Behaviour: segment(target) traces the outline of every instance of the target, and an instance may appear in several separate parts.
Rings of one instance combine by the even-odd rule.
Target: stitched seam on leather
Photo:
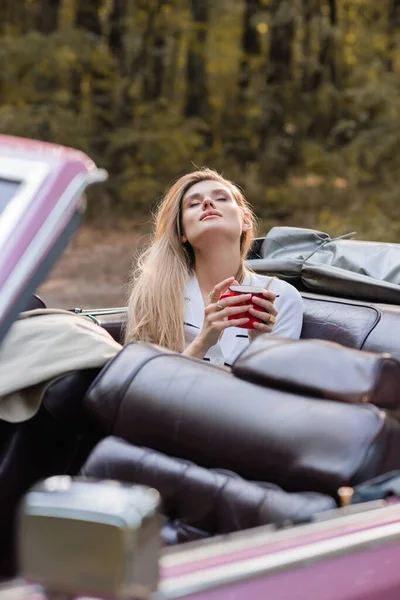
[[[383,369],[383,364],[381,360],[378,364],[378,366],[375,373],[376,377],[375,385],[373,386],[370,396],[375,395],[375,393],[378,387],[380,379],[382,375]]]
[[[217,522],[217,514],[216,503],[220,504],[224,504],[224,494],[230,481],[234,479],[230,479],[228,475],[225,475],[225,481],[222,482],[222,486],[216,490],[216,494],[214,496],[214,501],[213,505],[215,522]],[[231,512],[232,521],[234,525],[238,531],[241,529],[240,520],[237,514],[235,502],[229,499],[229,491],[226,497],[225,502],[228,506]]]
[[[196,465],[189,461],[185,464],[185,467],[179,477],[179,479],[176,484],[172,498],[175,503],[175,515],[174,519],[180,521],[184,525],[188,525],[190,528],[190,520],[187,515],[178,515],[179,503],[178,499],[181,493],[181,490],[184,490],[186,484],[190,491],[190,480],[188,485],[187,482],[190,470]],[[200,516],[200,520],[204,516],[203,512]],[[195,527],[194,525],[191,526]]]
[[[376,444],[380,436],[382,439],[382,443],[383,447],[381,451],[380,449],[378,461],[373,462],[375,463],[378,471],[384,461],[387,452],[388,446],[388,436],[387,431],[385,437],[383,437],[384,426],[382,422],[382,427],[376,434],[371,441],[371,446],[364,457],[363,461],[359,463],[357,468],[352,475],[351,480],[356,480],[358,485],[361,483],[360,476],[361,475],[365,482],[365,475],[363,475],[369,465],[370,460],[369,459],[365,465],[365,459],[368,458],[369,452],[372,452],[373,450],[372,446]],[[367,471],[368,478],[369,480],[371,476]],[[372,477],[376,477],[376,473],[373,473]]]
[[[113,430],[123,403],[124,403],[126,394],[133,380],[141,369],[148,363],[152,360],[164,354],[162,352],[158,352],[155,356],[147,357],[137,364],[131,373],[120,395],[121,397],[121,401],[118,408],[116,409],[114,417],[111,424],[111,432]]]
[[[383,412],[374,406],[373,411],[381,424],[379,429],[372,438],[370,436],[364,443],[360,449],[360,452],[358,460],[354,462],[355,467],[351,476],[350,474],[350,481],[356,478],[360,471],[361,473],[366,465],[363,464],[367,456],[368,452],[377,441],[382,434],[384,429],[385,421],[383,418],[380,418],[380,414]],[[381,455],[379,459],[379,463],[381,463],[383,459],[386,450],[387,444],[387,433],[384,440],[385,447],[381,453]]]
[[[101,370],[92,382],[87,391],[84,397],[88,397],[90,394],[97,381],[98,380],[106,373],[113,363],[116,360],[120,353],[118,353],[112,358],[111,358]]]
[[[135,377],[144,366],[151,361],[161,356],[165,356],[165,358],[179,356],[183,359],[191,362],[199,360],[204,364],[202,359],[196,359],[180,354],[171,354],[160,351],[157,354],[147,358],[137,365],[127,382],[121,395],[121,401],[119,405],[119,410],[117,409],[111,424],[111,432],[113,430],[123,403],[124,403],[126,394]],[[224,373],[228,374],[228,372],[223,370],[216,366],[211,364],[207,367],[217,369],[219,373]],[[115,360],[116,356],[113,360]]]
[[[381,377],[384,370],[384,365],[383,361],[379,361],[376,376],[376,380],[377,379],[373,388],[371,394],[375,394],[376,391],[379,385],[379,382]],[[390,355],[385,357],[385,360],[395,365],[399,362]],[[378,407],[382,410],[391,410],[384,407]]]
[[[348,302],[341,300],[339,301],[331,299],[312,298],[305,296],[308,301],[321,302],[328,302],[332,304],[339,304],[349,306],[353,306],[371,310],[375,313],[376,317],[375,323],[371,326],[369,330],[365,336],[361,344],[360,349],[363,348],[368,338],[381,320],[381,312],[375,307],[371,305],[360,304],[353,302]]]
[[[262,513],[265,505],[266,507],[266,514],[267,520],[268,518],[268,524],[272,522],[271,507],[272,502],[271,495],[271,489],[266,489],[259,485],[254,482],[249,482],[253,485],[257,485],[261,489],[262,489],[264,493],[260,500],[257,504],[256,510],[257,526],[259,526],[267,523],[261,522]],[[284,490],[281,492],[285,494],[288,493]]]
[[[116,360],[120,353],[119,353],[111,359],[99,373],[92,383],[89,387],[84,397],[84,403],[83,401],[84,409],[86,409],[86,400],[90,395],[98,380],[100,381],[102,377],[106,374],[111,367],[115,360]],[[112,432],[112,427],[110,428],[105,427],[106,432]],[[112,421],[112,425],[116,419],[116,415],[114,415]],[[117,408],[115,408],[116,413],[117,412]]]
[[[378,324],[381,320],[381,312],[376,309],[377,308],[371,306],[370,308],[371,308],[376,312],[377,316],[376,320],[374,324],[371,328],[367,335],[365,337],[361,345],[360,349],[362,350],[367,340]]]

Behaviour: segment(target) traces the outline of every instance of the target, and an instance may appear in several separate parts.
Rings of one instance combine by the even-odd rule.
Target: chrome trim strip
[[[114,307],[116,308],[92,309],[83,309],[77,308],[72,311],[83,316],[91,316],[91,315],[95,317],[99,316],[103,316],[126,313],[128,311],[128,307]]]
[[[48,216],[11,275],[0,290],[0,319],[3,312],[7,307],[11,298],[15,297],[26,280],[31,274],[44,252],[49,248],[50,244],[49,240],[53,240],[54,229],[58,226],[65,212],[70,208],[71,198],[76,197],[81,195],[88,185],[105,180],[108,177],[106,171],[99,169],[95,171],[87,174],[80,174],[75,177],[64,191],[57,204]]]
[[[158,590],[163,598],[173,599],[205,590],[264,575],[270,575],[340,556],[394,542],[400,541],[400,522],[341,536],[332,539],[321,541],[290,549],[276,552],[268,555],[231,563],[216,567],[198,571],[192,574],[184,575],[162,581]]]
[[[171,568],[214,557],[261,546],[268,543],[288,540],[304,535],[322,532],[331,532],[338,528],[349,526],[355,527],[361,525],[368,527],[381,525],[383,521],[400,519],[400,503],[387,506],[370,511],[357,513],[343,514],[335,519],[294,526],[286,529],[271,531],[271,526],[269,525],[214,538],[198,542],[189,543],[179,548],[172,547],[164,550],[160,560],[161,568]]]

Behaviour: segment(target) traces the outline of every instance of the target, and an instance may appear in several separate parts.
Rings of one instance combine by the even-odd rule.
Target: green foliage
[[[204,140],[203,134],[205,126],[203,122],[195,119],[189,119],[182,122],[178,113],[174,110],[166,111],[160,108],[143,106],[137,113],[137,119],[134,127],[117,129],[111,133],[108,154],[110,163],[119,164],[118,189],[121,201],[127,214],[134,217],[136,212],[146,213],[154,201],[158,199],[164,188],[169,184],[171,179],[181,174],[182,170],[190,170],[194,168],[190,157],[201,157]]]
[[[56,12],[52,31],[47,20],[45,34],[40,16],[46,3],[42,0],[5,0],[0,11],[0,132],[52,141],[81,149],[110,171],[110,180],[102,192],[95,192],[89,204],[90,214],[113,212],[121,216],[146,219],[167,185],[177,176],[202,164],[217,168],[244,188],[265,228],[278,223],[322,228],[334,235],[357,229],[359,236],[396,241],[400,233],[400,63],[399,56],[400,26],[395,21],[389,5],[371,0],[334,0],[282,2],[278,0],[220,0],[216,2],[198,0],[199,15],[192,0],[115,1],[111,0],[56,0],[51,4]],[[194,89],[199,96],[190,102],[207,109],[187,118],[188,92]],[[93,7],[93,22],[81,16],[89,1]],[[190,54],[192,71],[186,66]]]

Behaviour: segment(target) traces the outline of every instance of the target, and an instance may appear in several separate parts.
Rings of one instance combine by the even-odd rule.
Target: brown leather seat
[[[173,458],[150,449],[134,446],[118,438],[110,437],[101,441],[96,447],[81,471],[82,475],[102,479],[114,479],[134,484],[140,484],[155,488],[159,491],[163,502],[163,511],[166,518],[163,530],[163,537],[166,544],[174,544],[269,524],[279,525],[309,521],[315,514],[337,507],[335,501],[329,496],[312,492],[288,493],[274,484],[259,484],[246,481],[232,472],[204,469],[187,460]]]
[[[125,347],[106,367],[92,385],[85,399],[86,409],[105,435],[116,435],[136,445],[145,446],[171,455],[188,459],[208,468],[225,468],[235,471],[246,479],[271,482],[288,491],[313,491],[334,495],[341,485],[353,485],[400,466],[400,425],[374,406],[346,404],[264,387],[236,378],[234,374],[197,360],[145,344],[132,344]]]
[[[376,353],[356,350],[330,341],[310,339],[293,340],[274,336],[259,336],[239,355],[232,366],[232,371],[235,376],[259,385],[290,391],[297,394],[357,404],[369,403],[387,411],[400,421],[400,361],[387,353]]]
[[[400,328],[400,306],[377,304],[321,296],[314,294],[303,293],[304,311],[304,319],[301,337],[305,339],[313,338],[333,341],[354,349],[376,352],[388,352],[400,360],[400,341],[392,332]]]
[[[395,357],[400,359],[400,340],[392,334],[395,329],[400,330],[400,306],[376,304],[355,301],[306,293],[302,293],[304,305],[304,319],[301,337],[305,339],[321,339],[336,342],[351,348],[376,352],[389,352]],[[122,342],[124,328],[126,320],[126,313],[122,312],[116,316],[98,315],[94,312],[97,320],[117,341]]]

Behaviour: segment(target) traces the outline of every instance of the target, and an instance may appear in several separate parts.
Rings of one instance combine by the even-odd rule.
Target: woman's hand
[[[229,327],[237,327],[246,323],[250,319],[246,318],[239,318],[240,313],[246,312],[252,305],[250,301],[251,294],[230,297],[220,300],[220,296],[229,289],[231,285],[237,283],[233,276],[216,285],[210,295],[210,303],[206,306],[205,310],[203,327],[200,333],[186,349],[184,354],[202,359],[209,349],[218,342],[222,335],[224,330]],[[228,317],[238,315],[238,318],[228,320]],[[240,303],[242,306],[232,306]]]
[[[271,333],[272,330],[275,323],[278,312],[273,303],[274,303],[276,296],[274,292],[267,290],[263,290],[263,298],[253,297],[251,301],[260,306],[264,311],[260,311],[252,307],[248,310],[252,315],[262,321],[262,323],[254,322],[254,329],[248,329],[249,340],[251,341],[261,334],[264,333]]]

